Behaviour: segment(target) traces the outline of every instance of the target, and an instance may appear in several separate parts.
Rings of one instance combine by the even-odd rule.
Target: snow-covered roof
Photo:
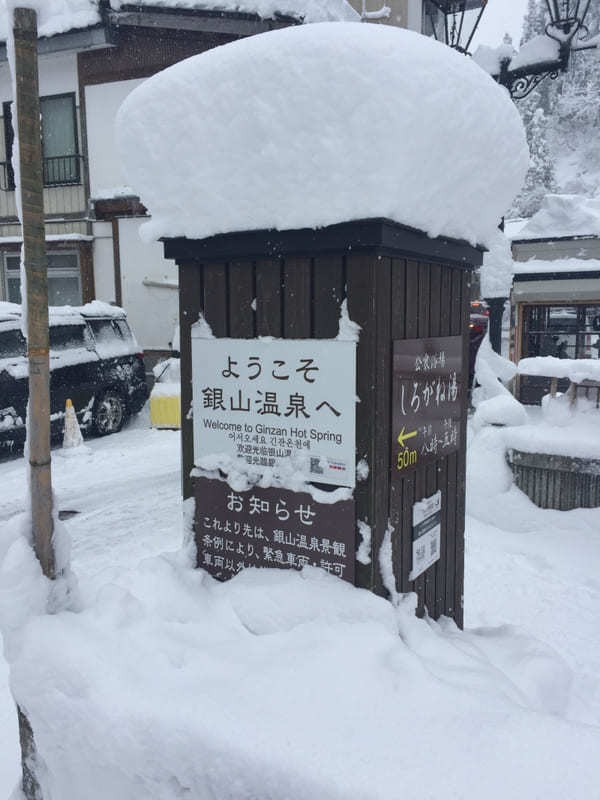
[[[573,273],[584,272],[600,272],[600,260],[592,259],[565,258],[567,259],[548,260],[532,259],[523,262],[517,261],[514,262],[514,275],[525,274]]]
[[[484,244],[520,187],[527,168],[528,155],[521,117],[505,91],[465,56],[427,37],[391,26],[338,23],[291,27],[244,39],[194,56],[148,79],[127,97],[117,116],[117,134],[127,182],[136,189],[153,218],[141,229],[147,239],[164,236],[198,238],[234,231],[315,227],[366,218],[384,217],[427,232]]]
[[[235,13],[248,13],[255,14],[264,19],[274,18],[278,16],[287,16],[308,22],[337,21],[357,21],[361,18],[346,0],[140,0],[135,4],[152,7],[193,10],[214,10]],[[111,0],[111,7],[116,10],[128,5],[132,5],[131,0]]]
[[[532,217],[528,221],[518,234],[518,240],[583,236],[600,236],[600,196],[593,198],[587,198],[580,195],[569,195],[549,194],[544,197],[539,211]]]
[[[514,218],[512,219],[505,219],[504,224],[504,235],[510,240],[516,239],[524,227],[528,222],[530,218]]]
[[[38,15],[38,33],[40,37],[47,37],[73,30],[88,27],[100,23],[100,14],[98,6],[98,0],[23,0],[19,4],[13,0],[0,0],[0,40],[5,41],[8,35],[10,22],[9,9],[17,5],[36,8]]]
[[[361,17],[346,0],[110,0],[110,8],[115,11],[128,7],[143,7],[179,10],[214,11],[255,14],[264,19],[286,16],[306,22],[337,21],[358,21]],[[40,37],[48,37],[75,29],[79,29],[98,24],[101,20],[99,0],[22,0],[18,5],[36,8],[38,15],[38,32]],[[6,41],[9,27],[9,8],[15,5],[16,0],[0,0],[0,41]]]

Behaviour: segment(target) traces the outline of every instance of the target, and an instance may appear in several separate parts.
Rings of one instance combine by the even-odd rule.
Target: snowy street
[[[600,648],[597,622],[600,609],[600,581],[596,572],[600,557],[600,510],[579,510],[564,513],[538,510],[515,489],[498,495],[498,463],[473,444],[470,453],[474,473],[469,483],[471,512],[467,521],[466,579],[465,596],[466,627],[515,626],[487,632],[488,647],[503,641],[493,664],[500,681],[513,681],[540,710],[507,728],[531,749],[529,757],[540,761],[525,774],[529,785],[520,796],[558,797],[560,792],[574,800],[599,798],[600,772],[588,749],[600,746]],[[181,547],[178,452],[179,433],[132,427],[115,436],[87,441],[91,453],[68,459],[54,452],[53,473],[60,509],[80,512],[66,522],[73,541],[73,565],[85,600],[89,600],[120,573],[127,574],[141,559]],[[7,671],[3,661],[0,712],[0,797],[7,797],[18,780],[19,760],[14,708],[7,684]],[[3,523],[22,508],[25,484],[23,459],[0,463]],[[543,777],[534,778],[538,768],[557,778],[545,759],[554,758],[567,736],[572,744],[583,736],[579,757],[560,767],[561,781],[553,786]],[[490,709],[476,707],[486,699],[477,699],[481,685],[468,702],[466,733],[475,737],[474,724],[484,724]],[[540,664],[524,666],[524,654],[531,658],[531,642],[523,649],[518,635],[532,636],[555,651],[560,658],[555,663],[542,648],[536,657]],[[456,682],[450,662],[437,666],[436,690],[443,694],[446,681]],[[466,687],[478,683],[476,672],[467,678],[469,666],[455,661]],[[503,742],[497,755],[498,763],[487,768],[502,775]],[[472,742],[472,758],[481,758],[476,740]],[[460,650],[473,647],[473,639],[459,644]],[[414,665],[404,677],[415,682]],[[555,703],[558,719],[547,714]],[[411,645],[419,651],[418,636]],[[302,649],[300,638],[294,646]]]

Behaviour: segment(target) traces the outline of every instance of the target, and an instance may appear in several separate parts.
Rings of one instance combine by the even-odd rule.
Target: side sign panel
[[[198,554],[198,565],[220,580],[226,580],[244,568],[255,567],[301,568],[308,565],[319,567],[336,576],[353,583],[355,568],[355,513],[353,500],[342,500],[330,504],[316,502],[309,493],[273,488],[262,489],[258,487],[242,492],[234,492],[226,481],[196,476],[194,480],[196,503],[195,529]]]
[[[413,505],[412,568],[408,579],[412,582],[440,558],[441,526],[441,491],[438,490],[434,495],[418,502]]]
[[[462,353],[463,340],[462,336],[393,341],[393,472],[398,477],[458,450],[460,441],[463,394],[466,390]]]
[[[241,460],[258,471],[285,469],[302,473],[306,480],[353,488],[355,484],[356,349],[355,342],[328,340],[232,339],[208,339],[195,336],[193,330],[192,341],[194,448],[195,464],[202,468],[212,468],[201,459],[221,456]]]

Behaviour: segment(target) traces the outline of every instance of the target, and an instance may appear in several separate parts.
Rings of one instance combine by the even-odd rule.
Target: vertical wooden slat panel
[[[258,336],[269,336],[282,337],[282,329],[281,265],[279,260],[266,259],[257,261],[255,265],[256,273],[256,297],[257,301],[256,316],[256,332]]]
[[[458,626],[462,628],[464,619],[463,606],[464,581],[465,527],[466,458],[466,425],[468,406],[468,394],[465,387],[463,392],[462,413],[462,424],[457,463],[458,468],[457,487],[456,543],[455,556],[456,567],[455,586],[455,620]],[[471,274],[465,270],[461,272],[461,290],[460,331],[463,336],[463,361],[465,378],[468,373],[469,353],[469,329],[471,286]]]
[[[440,559],[436,567],[436,590],[435,613],[436,618],[443,614],[447,613],[446,606],[446,576],[448,568],[448,555],[447,540],[454,523],[454,512],[449,517],[449,480],[448,457],[444,457],[438,463],[438,486],[441,490],[442,497]],[[441,268],[440,283],[440,313],[439,336],[450,336],[451,284],[452,269],[444,264]]]
[[[337,335],[339,328],[340,305],[344,297],[344,261],[341,255],[315,257],[313,265],[313,330],[316,338],[333,338]],[[369,259],[376,258],[370,254]]]
[[[433,337],[440,337],[441,321],[441,266],[432,263],[429,267],[429,326],[427,335]],[[425,605],[430,616],[436,617],[436,584],[437,574],[440,569],[440,561],[436,561],[425,573]],[[426,468],[426,496],[431,497],[440,487],[438,480],[439,459],[433,464]]]
[[[403,592],[407,591],[407,577],[410,566],[406,553],[406,543],[408,535],[403,514],[405,479],[397,477],[396,465],[393,458],[396,451],[394,438],[398,433],[391,429],[390,446],[391,444],[390,461],[391,480],[390,487],[390,522],[394,529],[394,539],[396,546],[394,552],[394,568],[398,583],[399,591]],[[406,321],[406,273],[407,269],[406,260],[395,258],[391,262],[391,308],[390,331],[392,343],[392,359],[393,357],[393,341],[405,339]],[[390,385],[390,394],[394,388]],[[390,364],[391,371],[394,365]]]
[[[366,459],[370,469],[368,481],[357,482],[355,490],[356,519],[364,522],[371,527],[371,564],[365,565],[357,564],[356,585],[372,585],[377,571],[377,557],[381,536],[376,529],[376,517],[372,484],[374,479],[373,468],[375,457],[375,440],[374,415],[368,412],[369,403],[374,403],[374,357],[376,345],[376,335],[374,320],[376,308],[373,288],[375,273],[373,257],[367,255],[353,254],[348,256],[346,268],[348,299],[348,311],[350,318],[361,326],[359,345],[357,349],[357,396],[361,399],[356,408],[356,460]],[[319,336],[321,321],[327,331],[327,320],[319,314],[314,317],[314,335]],[[320,289],[321,296],[329,294],[321,282]],[[319,266],[315,264],[315,278]],[[315,286],[315,303],[317,291]]]
[[[356,483],[355,498],[357,519],[366,522],[372,529],[371,565],[357,565],[357,585],[370,585],[376,593],[385,594],[378,563],[379,550],[387,528],[389,508],[389,439],[391,406],[389,400],[389,386],[391,363],[390,313],[391,309],[391,259],[379,259],[371,254],[352,253],[347,256],[346,271],[349,317],[362,327],[357,352],[357,393],[358,397],[356,426],[357,460],[365,458],[369,466],[369,475],[366,481]],[[379,412],[381,419],[376,419]]]
[[[193,451],[193,421],[189,415],[192,399],[191,348],[191,326],[197,321],[199,312],[203,307],[202,274],[202,266],[193,262],[187,262],[179,265],[179,314],[181,358],[181,392],[180,396],[181,412],[182,491],[184,499],[191,497],[193,493],[190,473],[193,467],[194,456]]]
[[[310,338],[311,334],[312,302],[311,273],[311,259],[307,257],[301,258],[286,258],[283,265],[283,330],[285,338]]]
[[[417,313],[416,328],[418,338],[424,338],[430,336],[430,292],[431,270],[430,265],[420,261],[417,266],[418,271],[417,280],[417,304],[412,313]],[[418,467],[415,485],[415,502],[425,498],[427,491],[427,468]],[[426,574],[422,573],[413,584],[418,597],[418,603],[417,612],[419,616],[423,616],[426,599],[425,594]],[[410,307],[406,313],[410,314]]]
[[[229,330],[227,286],[227,265],[223,263],[206,263],[204,267],[203,279],[204,302],[204,315],[215,337],[225,337],[229,335]]]
[[[392,386],[391,285],[391,273],[392,263],[390,258],[382,257],[375,263],[375,273],[376,283],[374,289],[376,302],[374,323],[376,327],[375,377],[376,392],[374,412],[375,416],[375,457],[372,479],[373,501],[375,505],[376,547],[374,553],[379,553],[380,540],[390,524],[390,463],[392,451],[392,406],[391,402]],[[401,540],[393,530],[391,534],[392,550],[392,560],[397,592],[401,586]],[[379,561],[378,556],[373,566],[375,570],[374,585],[376,591],[381,590],[381,574],[378,567]]]
[[[254,298],[254,266],[252,261],[236,261],[229,264],[229,300],[228,304],[229,324],[229,335],[234,338],[251,338],[255,336],[255,313],[251,305]]]

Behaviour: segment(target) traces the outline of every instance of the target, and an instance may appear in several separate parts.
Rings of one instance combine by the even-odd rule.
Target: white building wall
[[[93,226],[94,241],[93,246],[94,280],[96,298],[109,303],[115,303],[114,260],[112,230],[112,225],[108,222],[95,222]]]
[[[117,148],[115,130],[115,121],[118,108],[130,92],[143,82],[143,78],[124,81],[85,86],[85,95],[90,185],[91,197],[112,197],[126,186],[127,182],[122,170]]]
[[[139,228],[144,220],[137,218],[128,219],[122,218],[119,222],[119,244],[122,286],[122,302],[138,342],[144,350],[153,349],[167,349],[172,339],[174,328],[178,321],[178,276],[176,264],[163,258],[163,246],[159,243],[143,243],[139,237]]]
[[[75,51],[41,56],[39,60],[39,81],[40,95],[43,96],[75,92],[78,96],[77,57]],[[13,99],[9,68],[7,62],[3,62],[0,66],[0,103]]]
[[[391,9],[388,17],[380,19],[382,23],[388,24],[421,32],[421,17],[423,0],[366,0],[365,5],[367,12],[377,12],[385,6]],[[348,0],[355,10],[361,13],[363,8],[363,0]]]

